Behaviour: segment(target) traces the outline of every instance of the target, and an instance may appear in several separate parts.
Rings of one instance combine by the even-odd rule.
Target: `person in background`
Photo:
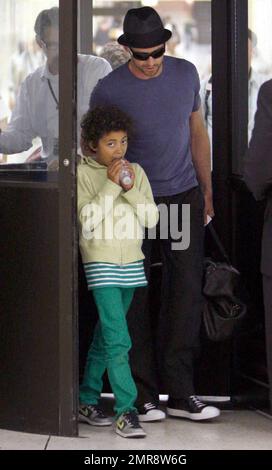
[[[7,125],[9,114],[9,110],[7,105],[0,93],[0,126],[1,128],[5,128]]]
[[[1,128],[5,129],[7,125],[9,114],[9,110],[7,105],[1,95],[0,96],[0,128]],[[3,156],[0,152],[0,163],[4,162],[3,161]]]
[[[197,41],[198,36],[198,32],[196,23],[195,19],[191,16],[189,16],[184,20],[183,25],[183,39],[185,51],[189,51],[192,47]]]
[[[103,46],[111,40],[110,35],[110,30],[112,22],[113,21],[109,18],[103,18],[99,23],[95,34],[93,40],[93,50],[98,54],[99,54]]]
[[[142,437],[146,435],[139,423],[137,411],[135,405],[137,390],[130,371],[128,356],[131,342],[126,321],[126,316],[136,288],[147,285],[143,262],[144,256],[141,249],[142,241],[142,227],[154,227],[158,220],[158,210],[154,202],[149,182],[142,168],[137,164],[131,164],[124,160],[131,131],[131,119],[115,106],[97,107],[87,113],[82,120],[82,139],[93,155],[85,158],[78,168],[78,212],[80,227],[80,246],[88,288],[92,292],[98,310],[99,320],[94,333],[94,338],[88,353],[84,376],[80,389],[79,420],[94,425],[110,425],[111,421],[107,418],[98,406],[103,383],[103,374],[107,370],[109,379],[115,398],[116,432],[124,438]],[[121,173],[125,167],[128,173],[129,180],[122,179]]]
[[[259,89],[261,85],[266,79],[264,75],[259,73],[252,68],[251,64],[252,62],[253,52],[257,45],[257,37],[255,33],[248,28],[248,141],[250,140],[254,123],[254,116],[256,111],[257,105],[257,97]],[[211,145],[212,145],[212,76],[210,76],[208,80],[204,80],[201,85],[201,96],[202,108],[205,124],[208,131],[209,136]]]
[[[130,58],[130,55],[128,51],[122,46],[116,42],[108,42],[102,49],[100,53],[100,57],[102,57],[107,60],[110,64],[113,70],[122,65],[126,63],[127,63]]]
[[[40,137],[42,144],[42,148],[37,150],[26,161],[34,161],[45,157],[50,165],[58,161],[59,117],[59,10],[57,6],[39,13],[34,26],[37,43],[46,56],[46,64],[28,76],[21,85],[19,94],[8,125],[6,129],[0,132],[0,152],[7,154],[12,154],[31,149],[33,139]],[[111,72],[111,67],[105,59],[87,55],[78,55],[78,99],[77,103],[78,123],[78,139],[80,135],[80,120],[83,114],[87,111],[89,95],[99,79]]]
[[[179,229],[187,230],[189,242],[181,247],[183,236],[175,234],[171,227],[171,218],[163,218],[164,233],[157,234],[162,254],[163,265],[162,308],[156,320],[161,339],[160,343],[152,326],[145,290],[138,290],[133,300],[128,319],[132,338],[131,365],[138,392],[137,405],[140,421],[157,421],[165,418],[165,413],[158,408],[159,398],[156,373],[154,343],[162,354],[161,369],[165,392],[169,395],[167,411],[170,416],[198,421],[214,418],[221,413],[217,408],[204,404],[197,398],[194,386],[194,356],[198,343],[201,324],[204,228],[208,218],[214,216],[212,194],[209,139],[202,118],[199,93],[200,85],[197,70],[193,64],[183,59],[164,56],[166,44],[172,33],[164,28],[159,14],[152,7],[143,7],[128,10],[124,20],[124,32],[117,41],[127,48],[131,56],[130,61],[116,69],[98,83],[91,96],[90,104],[91,110],[99,105],[115,105],[131,116],[135,124],[135,132],[128,148],[127,160],[138,163],[144,168],[151,185],[156,204],[161,205],[167,213],[175,209],[175,222]],[[152,241],[146,238],[143,243],[146,273],[149,278]],[[190,211],[189,222],[184,222],[183,211],[184,204]]]
[[[15,104],[17,95],[21,84],[28,75],[36,70],[40,66],[44,65],[45,60],[45,56],[40,48],[37,43],[35,39],[26,43],[19,41],[18,44],[18,48],[16,52],[12,55],[10,60],[9,75],[9,105],[11,110],[13,109]]]
[[[166,29],[170,30],[172,34],[170,39],[167,42],[167,53],[172,56],[176,56],[176,48],[179,44],[181,42],[181,38],[177,27],[175,23],[172,22],[171,17],[167,16],[164,20],[163,22]]]
[[[272,244],[272,160],[271,156],[272,142],[272,79],[262,85],[259,91],[258,97],[257,110],[255,117],[255,122],[248,150],[244,159],[244,179],[249,189],[253,194],[256,200],[266,200],[262,241],[262,246],[261,269],[263,280],[263,287],[265,314],[266,348],[268,377],[269,381],[270,407],[272,403],[272,350],[271,346],[272,326],[272,252],[271,248]]]

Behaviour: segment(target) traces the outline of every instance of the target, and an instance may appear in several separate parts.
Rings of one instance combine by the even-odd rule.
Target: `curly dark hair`
[[[90,141],[96,147],[101,138],[105,135],[113,131],[125,131],[130,138],[132,131],[132,121],[130,117],[120,109],[115,106],[98,106],[91,110],[89,109],[87,113],[82,118],[81,122],[82,134],[81,132],[82,139],[85,145],[88,145]]]

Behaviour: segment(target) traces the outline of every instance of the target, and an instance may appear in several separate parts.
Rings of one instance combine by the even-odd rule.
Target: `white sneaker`
[[[157,405],[151,402],[149,402],[138,408],[139,416],[138,415],[140,423],[141,422],[147,422],[160,421],[166,418],[166,415],[162,410],[158,409]]]

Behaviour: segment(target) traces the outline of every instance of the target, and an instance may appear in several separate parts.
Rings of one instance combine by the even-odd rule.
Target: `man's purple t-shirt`
[[[92,109],[96,106],[112,104],[117,106],[132,117],[134,125],[134,136],[130,141],[126,157],[129,161],[139,163],[145,171],[148,177],[155,196],[170,196],[180,193],[198,185],[192,159],[190,145],[190,131],[189,120],[191,113],[198,110],[200,105],[199,91],[200,87],[198,74],[194,65],[186,60],[164,56],[162,73],[157,77],[145,80],[137,78],[130,72],[127,64],[121,66],[99,81],[91,96],[90,105]]]

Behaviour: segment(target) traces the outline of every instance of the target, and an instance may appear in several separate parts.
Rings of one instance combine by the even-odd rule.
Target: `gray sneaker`
[[[100,426],[108,426],[112,425],[113,421],[113,420],[106,416],[102,410],[96,405],[88,405],[80,404],[79,407],[79,414],[78,418],[80,422],[85,422],[91,425]]]
[[[115,429],[116,433],[123,437],[128,438],[142,437],[146,437],[146,434],[142,427],[140,426],[137,412],[135,411],[129,411],[120,415],[116,422],[116,426]]]

